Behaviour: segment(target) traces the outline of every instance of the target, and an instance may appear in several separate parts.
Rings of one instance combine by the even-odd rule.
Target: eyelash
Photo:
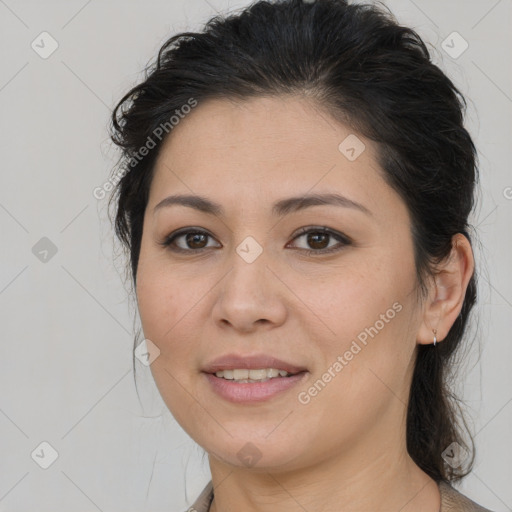
[[[306,228],[301,228],[297,234],[293,237],[293,241],[308,233],[319,234],[323,234],[328,235],[337,240],[341,245],[337,245],[333,247],[326,249],[315,250],[299,249],[309,256],[314,256],[333,253],[342,250],[344,247],[352,244],[352,240],[343,234],[336,232],[324,227],[310,227]],[[200,253],[210,248],[206,247],[197,249],[184,249],[177,247],[170,247],[176,239],[184,235],[191,234],[197,234],[204,235],[211,237],[209,233],[200,229],[195,229],[185,228],[169,235],[161,242],[159,242],[160,245],[174,252],[183,253]]]

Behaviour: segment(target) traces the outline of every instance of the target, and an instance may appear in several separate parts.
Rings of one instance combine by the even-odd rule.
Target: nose
[[[214,321],[222,328],[230,327],[240,332],[249,333],[263,326],[269,329],[276,327],[284,323],[287,314],[286,301],[286,288],[280,279],[276,278],[276,271],[270,267],[264,251],[255,261],[249,262],[244,259],[234,250],[230,261],[232,270],[227,273],[217,288],[217,295],[213,311]]]

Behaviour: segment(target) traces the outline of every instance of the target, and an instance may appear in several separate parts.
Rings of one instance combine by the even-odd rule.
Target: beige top
[[[461,493],[449,484],[440,481],[439,487],[441,498],[441,503],[440,512],[492,512],[482,507]],[[210,481],[190,508],[185,512],[209,512],[210,505],[213,500],[213,490],[212,481]]]

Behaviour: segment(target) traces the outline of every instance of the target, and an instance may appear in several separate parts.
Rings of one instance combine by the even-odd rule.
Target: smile
[[[279,395],[283,396],[284,392],[290,390],[304,380],[309,373],[305,366],[295,364],[264,354],[227,354],[214,360],[202,367],[202,374],[206,380],[206,384],[216,397],[236,404],[248,404],[261,402],[269,400]]]
[[[290,375],[287,371],[273,368],[266,369],[245,369],[223,370],[215,372],[216,377],[243,383],[265,382],[271,379],[279,377],[286,377]]]

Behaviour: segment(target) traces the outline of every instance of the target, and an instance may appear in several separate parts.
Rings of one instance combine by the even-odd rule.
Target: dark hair
[[[432,62],[425,44],[414,30],[399,25],[390,12],[372,5],[349,4],[344,0],[279,0],[274,2],[259,1],[235,14],[211,18],[202,33],[184,32],[170,38],[162,45],[155,63],[147,68],[144,81],[129,91],[116,106],[112,115],[112,141],[122,149],[121,178],[109,201],[117,199],[116,234],[129,254],[133,284],[136,280],[144,214],[156,159],[165,136],[143,159],[134,157],[160,127],[193,98],[200,103],[207,99],[245,99],[261,96],[293,95],[313,100],[334,118],[376,143],[380,167],[387,182],[401,195],[411,216],[419,300],[425,296],[427,279],[435,273],[435,266],[450,255],[453,235],[461,232],[470,241],[468,217],[474,205],[474,186],[478,179],[476,149],[462,122],[467,102],[451,80]],[[418,346],[407,412],[407,449],[414,462],[436,482],[459,480],[471,471],[474,460],[474,442],[469,433],[471,448],[465,442],[457,415],[468,429],[457,399],[448,386],[448,371],[466,330],[469,314],[476,300],[476,282],[473,274],[469,283],[461,312],[442,343]],[[445,463],[441,453],[454,441],[472,455],[469,462],[455,469]]]

